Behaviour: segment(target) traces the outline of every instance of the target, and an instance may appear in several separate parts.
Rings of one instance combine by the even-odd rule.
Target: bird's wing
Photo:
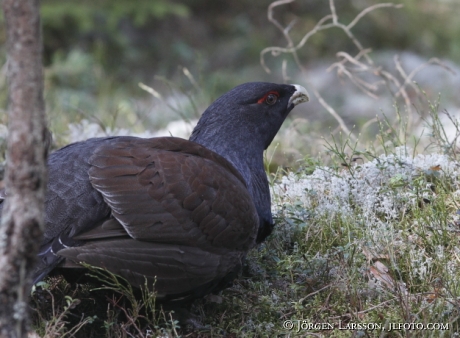
[[[149,288],[154,284],[159,298],[167,297],[175,299],[182,297],[200,297],[216,287],[226,279],[231,279],[241,267],[242,252],[229,252],[225,254],[214,253],[195,247],[138,241],[131,239],[110,239],[96,242],[87,242],[82,246],[63,249],[58,253],[68,259],[63,262],[74,261],[79,262],[83,261],[94,266],[102,267],[124,278],[132,285],[139,287],[144,287],[146,282]]]
[[[177,138],[165,138],[143,139],[128,137],[122,137],[105,142],[95,150],[89,161],[90,166],[89,173],[91,184],[102,196],[111,209],[112,216],[118,221],[132,238],[143,241],[193,246],[208,250],[215,248],[226,248],[231,250],[244,251],[254,245],[258,224],[258,216],[251,197],[239,173],[225,159],[195,143]]]

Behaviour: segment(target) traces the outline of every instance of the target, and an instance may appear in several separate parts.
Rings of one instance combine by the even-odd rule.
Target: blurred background
[[[407,111],[407,104],[423,117],[429,100],[437,101],[440,94],[439,110],[455,116],[460,112],[460,0],[399,0],[403,8],[378,8],[364,16],[351,30],[363,48],[372,48],[369,54],[375,67],[363,77],[367,83],[378,84],[382,77],[377,69],[389,72],[404,83],[401,66],[407,74],[434,57],[439,58],[444,66],[433,64],[421,70],[414,77],[418,87],[406,91],[410,101],[397,99],[398,86],[378,85],[371,95],[329,66],[342,59],[336,55],[341,51],[354,56],[359,52],[354,41],[336,26],[313,34],[297,51],[298,65],[291,53],[265,54],[264,59],[270,74],[260,65],[261,51],[272,46],[286,47],[288,42],[282,32],[267,17],[267,9],[271,2],[262,0],[217,1],[205,0],[174,1],[169,0],[42,0],[41,11],[44,37],[45,91],[47,112],[56,147],[94,136],[134,134],[147,137],[161,135],[188,136],[201,113],[217,97],[238,84],[249,81],[291,82],[303,85],[312,93],[318,93],[332,110],[336,112],[350,132],[363,135],[363,145],[375,135],[374,116],[394,118]],[[274,163],[283,164],[311,156],[323,150],[317,145],[322,136],[345,131],[315,94],[311,94],[311,103],[297,107],[267,154],[271,159],[275,150]],[[282,27],[289,27],[289,35],[295,45],[325,16],[331,14],[330,2],[323,0],[298,0],[273,8],[273,16]],[[339,22],[348,25],[362,10],[384,2],[373,0],[341,0],[334,3]],[[6,139],[6,81],[4,65],[0,77],[0,139]],[[5,65],[5,33],[3,23],[0,27],[0,62]],[[426,134],[422,118],[410,126],[413,133]],[[395,63],[395,55],[399,55],[400,63]]]

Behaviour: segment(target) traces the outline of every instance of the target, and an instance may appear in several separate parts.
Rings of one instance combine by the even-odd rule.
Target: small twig
[[[288,47],[284,48],[280,47],[268,47],[262,50],[260,54],[260,61],[262,66],[267,73],[271,73],[271,71],[266,64],[264,58],[265,54],[270,52],[272,55],[277,56],[283,53],[293,54],[295,61],[298,66],[302,67],[297,55],[297,50],[301,49],[312,35],[316,34],[319,30],[327,29],[334,26],[333,24],[323,25],[324,22],[331,19],[333,15],[328,15],[324,17],[317,23],[315,27],[304,36],[299,43],[295,46],[287,31],[283,29],[281,24],[275,19],[273,18],[273,14],[272,12],[273,8],[282,4],[292,2],[291,0],[281,0],[283,1],[278,1],[272,4],[277,6],[269,6],[268,19],[278,27],[282,32],[288,42]]]
[[[397,70],[401,76],[405,80],[400,89],[396,92],[395,97],[399,96],[401,91],[405,89],[404,88],[407,84],[411,85],[411,86],[416,93],[420,93],[417,87],[411,82],[410,83],[410,79],[401,64],[399,55],[395,55],[394,58],[394,62]]]
[[[290,79],[287,73],[287,61],[285,58],[282,63],[282,72],[283,80],[286,84],[287,83],[289,79],[290,81]]]
[[[125,315],[127,319],[140,335],[141,337],[143,336],[143,332],[142,331],[138,326],[136,322],[137,318],[132,318],[132,316],[128,312],[125,307],[118,305],[118,303],[119,302],[113,303],[113,306],[117,307],[122,310],[122,311]],[[125,330],[126,333],[131,335],[126,329]]]
[[[398,69],[398,72],[399,70],[401,75],[404,79],[404,83],[401,86],[401,87],[395,95],[397,97],[399,96],[406,86],[410,83],[416,92],[419,92],[418,88],[414,85],[411,82],[411,81],[415,75],[425,68],[431,65],[437,65],[441,67],[455,75],[455,73],[453,70],[443,63],[437,58],[432,58],[427,61],[427,62],[422,64],[417,67],[408,75],[403,71],[399,61],[399,57],[395,55],[395,63],[398,68],[398,66],[402,69]]]
[[[336,12],[334,0],[329,0],[329,4],[332,16],[332,20],[335,25],[339,24],[338,23],[338,17]]]
[[[169,317],[170,315],[172,329],[176,337],[178,337],[179,336],[175,328],[174,320],[173,320],[171,312],[169,312]]]
[[[322,106],[334,117],[339,124],[343,131],[350,136],[353,140],[354,140],[358,139],[351,132],[346,125],[343,120],[331,106],[327,104],[327,103],[322,97],[316,89],[314,87],[313,92]]]
[[[337,63],[345,64],[347,60],[351,63],[355,64],[357,66],[361,69],[366,71],[370,69],[369,66],[366,65],[360,62],[359,61],[359,60],[362,56],[367,54],[371,52],[373,50],[369,48],[367,49],[360,50],[358,54],[354,57],[353,57],[347,53],[342,51],[337,53],[336,56],[339,57],[344,57],[342,58],[344,59]],[[335,63],[329,67],[328,70],[329,72],[331,68],[334,68]]]
[[[325,286],[307,295],[299,300],[298,303],[302,304],[304,300],[324,290],[332,286],[332,284],[329,284]]]
[[[378,4],[368,7],[360,12],[353,20],[350,24],[347,25],[347,29],[350,30],[358,23],[361,18],[362,18],[370,12],[375,10],[379,8],[390,7],[396,8],[399,9],[404,7],[405,6],[401,4],[387,3],[380,3],[382,4]]]
[[[281,31],[288,42],[288,47],[292,47],[294,46],[293,42],[288,33],[290,29],[290,26],[286,27],[286,30],[273,16],[273,9],[278,6],[290,3],[296,0],[280,0],[274,2],[269,5],[268,10],[268,20],[271,22]]]

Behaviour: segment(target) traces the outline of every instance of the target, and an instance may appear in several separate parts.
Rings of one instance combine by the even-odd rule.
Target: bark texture
[[[34,266],[43,230],[43,219],[46,178],[45,156],[46,152],[45,141],[49,141],[46,127],[43,96],[42,45],[39,12],[39,0],[2,0],[2,7],[6,23],[9,96],[8,118],[9,131],[5,182],[7,197],[3,211],[0,229],[0,337],[26,337],[28,328],[28,300],[31,284],[31,272]]]

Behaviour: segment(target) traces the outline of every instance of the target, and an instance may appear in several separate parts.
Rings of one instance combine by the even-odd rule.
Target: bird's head
[[[220,142],[235,147],[250,147],[258,151],[266,149],[270,144],[290,111],[297,105],[309,100],[307,92],[302,86],[259,82],[251,82],[240,85],[218,98],[203,114],[189,139],[212,149]],[[218,153],[221,149],[215,149]]]

